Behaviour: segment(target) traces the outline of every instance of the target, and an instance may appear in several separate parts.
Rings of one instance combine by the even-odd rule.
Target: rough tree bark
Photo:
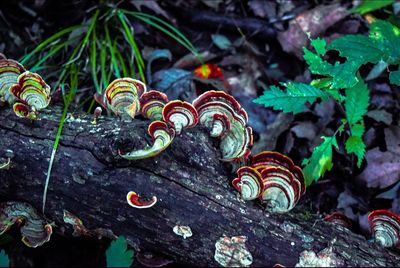
[[[400,264],[400,254],[370,243],[363,237],[312,217],[307,219],[299,209],[284,215],[268,215],[257,202],[242,202],[230,184],[229,168],[218,160],[219,155],[216,142],[209,138],[206,131],[199,127],[186,131],[173,142],[172,146],[159,156],[142,161],[128,162],[117,156],[117,149],[141,148],[149,139],[146,129],[149,121],[136,120],[132,122],[126,122],[113,118],[102,117],[96,126],[90,123],[92,117],[82,114],[74,114],[74,118],[69,118],[65,125],[59,150],[56,156],[47,199],[46,217],[56,223],[55,231],[71,236],[71,227],[63,222],[63,209],[67,210],[78,216],[89,229],[100,228],[109,229],[117,235],[123,234],[137,251],[161,252],[176,262],[206,266],[218,266],[214,258],[215,242],[223,236],[247,236],[246,246],[254,258],[252,266],[264,266],[279,263],[290,267],[298,262],[299,254],[308,248],[317,252],[332,245],[332,250],[348,266],[395,266]],[[0,195],[7,200],[27,201],[40,211],[44,182],[53,143],[61,113],[58,109],[41,114],[41,120],[33,122],[16,118],[8,108],[0,111],[0,157],[11,157],[11,169],[0,171]],[[126,194],[130,189],[148,197],[155,195],[160,200],[154,207],[141,210],[130,207],[126,202]],[[174,234],[172,229],[177,224],[191,226],[193,237],[185,239]]]

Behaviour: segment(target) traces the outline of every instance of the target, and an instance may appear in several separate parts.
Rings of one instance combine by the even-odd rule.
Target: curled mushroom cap
[[[264,190],[260,198],[266,205],[267,210],[271,212],[282,213],[288,212],[296,205],[300,198],[301,194],[301,185],[299,181],[295,179],[293,175],[289,170],[279,167],[267,167],[261,171],[261,175],[263,179],[264,183]]]
[[[207,91],[194,100],[193,104],[199,114],[199,120],[200,124],[205,126],[210,129],[211,136],[221,138],[220,148],[222,152],[222,161],[236,161],[246,157],[249,155],[249,149],[252,145],[253,141],[252,129],[246,126],[248,120],[248,116],[246,112],[236,100],[233,96],[221,91]]]
[[[253,200],[259,197],[262,193],[264,187],[264,183],[262,179],[261,175],[257,170],[249,166],[245,166],[238,169],[237,172],[238,178],[234,179],[232,183],[236,190],[240,192],[243,200]]]
[[[15,98],[9,91],[10,87],[15,84],[17,83],[19,75],[25,72],[25,68],[20,64],[16,61],[10,59],[6,59],[5,56],[2,60],[0,57],[0,98],[1,98],[11,104],[13,104],[15,100]]]
[[[328,215],[323,219],[326,221],[334,223],[349,229],[352,227],[352,223],[351,220],[342,213],[340,212],[335,212],[333,213]]]
[[[237,120],[244,126],[247,124],[248,118],[246,111],[239,104],[234,97],[222,91],[207,91],[199,96],[193,101],[193,105],[196,109],[198,111],[200,124],[210,128],[212,127],[212,123],[214,119],[214,114],[226,115],[230,121]]]
[[[30,205],[26,203],[20,202],[6,202],[0,204],[0,235],[6,232],[13,224],[18,223],[22,223],[23,225],[20,230],[22,237],[22,242],[29,247],[36,247],[40,246],[49,241],[52,233],[52,226],[48,224],[39,216],[34,208]]]
[[[369,223],[372,231],[374,235],[375,241],[384,247],[392,247],[400,245],[400,216],[394,213],[387,210],[376,210],[369,213],[368,218]]]
[[[104,95],[95,95],[95,98],[99,103],[119,116],[125,113],[133,118],[139,113],[140,109],[140,104],[139,99],[142,94],[146,91],[146,86],[141,82],[137,80],[130,78],[119,78],[111,82],[106,89]]]
[[[278,152],[268,151],[264,151],[260,153],[251,157],[251,166],[257,170],[261,172],[265,168],[271,166],[280,167],[289,170],[293,175],[301,184],[301,192],[302,196],[305,193],[306,189],[304,178],[304,176],[300,167],[296,166],[290,158]]]
[[[139,195],[135,192],[131,191],[127,193],[126,199],[127,197],[127,203],[131,206],[135,208],[143,209],[145,208],[149,208],[153,206],[157,203],[157,197],[155,196],[153,196],[151,200],[147,201],[144,201],[139,199]]]
[[[167,103],[163,109],[162,113],[164,121],[172,125],[175,129],[177,134],[181,133],[182,129],[186,128],[190,128],[196,126],[198,122],[198,114],[196,110],[190,103],[178,100]]]
[[[154,120],[162,120],[163,117],[162,113],[163,107],[164,109],[165,104],[169,102],[167,95],[159,91],[153,90],[146,92],[140,97],[140,102],[141,112],[143,116],[149,119]]]
[[[21,102],[16,102],[13,106],[13,110],[15,114],[19,117],[24,118],[31,119],[33,120],[37,118],[37,116],[35,112],[27,105]]]
[[[165,122],[161,121],[154,121],[149,125],[148,130],[149,135],[153,138],[153,145],[147,148],[126,153],[119,152],[120,156],[128,160],[135,160],[149,158],[157,155],[167,148],[172,142],[175,136],[175,132],[174,129],[170,128]]]
[[[275,152],[263,152],[252,157],[251,166],[245,166],[238,169],[237,173],[238,177],[232,181],[233,186],[240,192],[243,200],[253,200],[258,198],[266,205],[266,209],[271,212],[282,213],[288,212],[296,205],[300,198],[305,193],[304,178],[301,169],[293,164],[292,160],[285,156]]]
[[[16,84],[10,87],[10,91],[18,101],[23,103],[27,105],[33,112],[37,112],[45,108],[49,105],[50,101],[50,86],[46,84],[46,83],[39,74],[33,73],[26,71],[19,76]]]

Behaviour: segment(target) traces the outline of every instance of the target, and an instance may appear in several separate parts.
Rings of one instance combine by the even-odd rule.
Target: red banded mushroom
[[[95,94],[95,98],[97,102],[107,109],[109,109],[113,112],[118,116],[121,116],[122,114],[126,114],[133,118],[139,113],[140,109],[140,104],[139,99],[142,94],[146,91],[146,87],[143,82],[130,78],[119,78],[111,82],[106,89],[104,95]]]
[[[184,128],[190,128],[196,126],[198,122],[198,114],[196,110],[190,103],[181,101],[180,100],[170,101],[170,102],[166,104],[162,111],[163,119],[166,122],[174,126],[176,133],[179,135]]]
[[[275,152],[263,152],[252,157],[252,162],[251,166],[245,166],[238,169],[237,173],[238,177],[232,181],[234,188],[240,192],[243,200],[252,200],[259,198],[266,206],[267,210],[271,212],[284,213],[292,209],[297,203],[305,191],[304,178],[300,168],[294,165],[290,158]]]
[[[9,104],[13,104],[15,102],[15,98],[9,91],[10,87],[15,84],[16,84],[18,79],[19,75],[25,72],[25,68],[20,64],[16,61],[10,59],[6,59],[5,56],[2,60],[0,57],[0,97],[3,101],[7,101]]]
[[[333,213],[328,215],[323,219],[326,221],[334,223],[340,226],[342,226],[348,229],[352,228],[352,224],[351,220],[342,213],[340,212],[335,212]]]
[[[231,95],[221,91],[209,91],[204,93],[194,100],[193,104],[199,114],[199,120],[200,124],[205,126],[210,129],[211,136],[221,138],[220,148],[222,152],[222,161],[233,161],[242,159],[249,155],[249,149],[252,145],[253,140],[251,128],[247,127],[246,126],[248,119],[247,113]]]
[[[36,247],[40,246],[49,241],[52,233],[52,226],[44,221],[37,213],[36,211],[30,204],[21,202],[6,202],[0,204],[0,235],[6,232],[10,227],[16,223],[23,224],[20,230],[22,237],[22,242],[29,247]]]
[[[400,246],[400,216],[394,213],[387,210],[375,210],[368,214],[368,220],[376,242],[384,247],[391,247]]]
[[[13,110],[14,112],[18,117],[25,118],[33,120],[37,118],[37,116],[35,112],[27,105],[21,102],[16,102],[13,106]]]
[[[162,120],[163,116],[162,115],[162,111],[164,107],[169,101],[167,95],[159,91],[153,90],[146,92],[140,97],[140,100],[141,114],[145,117],[151,120]]]
[[[149,135],[153,138],[153,145],[144,149],[134,151],[126,153],[119,152],[119,155],[125,159],[130,160],[137,160],[152,157],[157,155],[167,148],[171,143],[175,136],[175,130],[169,127],[165,122],[161,121],[154,121],[149,125],[148,130]]]
[[[46,84],[46,83],[39,74],[33,73],[26,71],[19,76],[16,84],[12,85],[9,89],[12,95],[16,98],[18,103],[21,103],[29,107],[28,109],[35,113],[45,108],[49,105],[50,101],[50,86]],[[14,105],[14,110],[18,116],[22,115],[26,112],[19,112],[24,110],[21,105]],[[32,118],[31,113],[26,114]]]
[[[129,191],[126,197],[127,201],[127,202],[130,206],[140,209],[149,208],[153,206],[157,203],[157,197],[155,196],[153,196],[151,200],[145,201],[139,199],[139,195],[135,192],[134,191],[130,191],[130,193]]]

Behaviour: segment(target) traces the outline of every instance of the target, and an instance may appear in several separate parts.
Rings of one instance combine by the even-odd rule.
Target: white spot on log
[[[178,235],[183,237],[184,239],[188,238],[192,236],[192,232],[190,227],[189,226],[177,225],[174,227],[173,228],[173,232]]]

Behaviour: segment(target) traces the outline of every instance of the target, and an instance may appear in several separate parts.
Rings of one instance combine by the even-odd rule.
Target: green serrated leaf
[[[361,137],[357,136],[350,136],[346,142],[345,145],[347,153],[352,154],[350,153],[354,153],[357,157],[357,166],[360,167],[361,167],[362,161],[364,158],[365,154],[365,150],[366,146]]]
[[[310,158],[303,160],[302,165],[306,167],[303,168],[303,174],[304,172],[306,186],[308,186],[314,181],[316,181],[325,174],[325,172],[330,170],[333,166],[332,159],[332,147],[338,148],[337,141],[335,136],[328,137],[322,136],[323,142],[315,148]]]
[[[8,256],[3,249],[2,251],[1,249],[0,254],[0,267],[9,267],[9,260]]]
[[[400,59],[400,49],[398,49],[398,45],[400,42],[400,29],[390,23],[386,21],[381,20],[377,20],[371,25],[370,34],[370,39],[373,44],[383,52],[383,56],[382,60],[383,60],[389,64],[394,64],[399,63]]]
[[[390,83],[395,85],[400,86],[400,70],[396,70],[398,71],[394,71],[390,72],[389,76],[390,82]]]
[[[287,86],[286,87],[286,91],[284,91],[275,86],[272,86],[268,89],[264,91],[263,95],[252,101],[255,103],[261,104],[267,107],[271,107],[276,110],[281,110],[287,113],[291,113],[291,112],[295,114],[304,111],[304,104],[308,102],[311,103],[315,102],[317,98],[321,98],[325,101],[329,96],[327,93],[319,89],[306,84],[298,83],[288,83],[283,85]]]
[[[360,137],[360,139],[363,135],[365,131],[365,127],[362,121],[360,123],[354,124],[351,128],[351,132],[352,136]]]
[[[346,90],[345,110],[347,118],[350,125],[354,125],[355,124],[362,119],[366,112],[369,104],[369,91],[366,84],[361,80],[353,87]]]
[[[112,241],[110,247],[107,249],[106,254],[106,259],[107,267],[129,267],[132,265],[133,261],[133,257],[134,253],[133,250],[128,250],[127,244],[126,240],[124,236],[119,236],[116,240]]]
[[[356,60],[349,61],[342,63],[337,63],[333,65],[325,61],[318,55],[312,52],[306,48],[303,48],[304,54],[303,56],[306,62],[309,66],[309,70],[314,74],[329,76],[333,79],[332,80],[331,87],[336,89],[345,88],[351,87],[358,82],[356,75],[356,73],[361,65],[361,62]]]
[[[349,60],[355,60],[359,61],[363,64],[368,62],[375,63],[379,62],[383,56],[383,52],[372,42],[368,36],[360,35],[347,35],[340,38],[334,40],[329,44],[328,48],[332,50],[337,50],[342,57],[346,57]]]
[[[364,0],[360,5],[353,9],[351,11],[355,13],[363,14],[371,12],[379,9],[389,5],[393,3],[395,1],[393,0]]]
[[[324,55],[326,52],[326,43],[325,39],[317,38],[312,40],[311,41],[311,45],[313,46],[316,51],[318,55]]]

